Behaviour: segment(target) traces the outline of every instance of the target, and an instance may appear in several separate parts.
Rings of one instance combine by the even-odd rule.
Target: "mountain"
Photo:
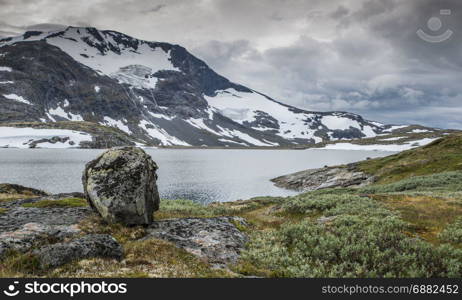
[[[393,130],[393,126],[365,120],[359,115],[342,112],[313,112],[292,107],[242,85],[234,83],[213,71],[206,63],[192,55],[183,47],[166,43],[142,41],[115,31],[101,31],[94,28],[69,27],[63,30],[49,32],[29,31],[18,37],[11,37],[0,40],[0,122],[4,124],[16,122],[34,122],[85,121],[118,128],[137,140],[149,145],[210,146],[286,146],[370,137]]]

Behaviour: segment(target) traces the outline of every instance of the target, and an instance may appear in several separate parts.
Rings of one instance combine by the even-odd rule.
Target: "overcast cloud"
[[[187,48],[217,71],[231,80],[245,85],[286,103],[307,109],[324,111],[339,110],[358,113],[369,119],[390,123],[414,123],[447,128],[462,128],[462,0],[362,0],[340,1],[304,0],[106,0],[81,1],[59,0],[0,0],[0,37],[26,31],[31,25],[47,23],[94,27],[119,31],[141,39],[177,43]],[[444,34],[447,29],[454,33],[449,39],[439,43],[428,43],[415,34],[419,28],[434,36]],[[433,16],[433,30],[428,28],[427,21]],[[440,14],[441,9],[451,9],[451,15]],[[441,28],[437,29],[438,22],[435,17],[442,21]]]

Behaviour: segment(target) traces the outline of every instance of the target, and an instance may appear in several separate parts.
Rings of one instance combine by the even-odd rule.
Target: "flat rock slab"
[[[216,218],[196,218],[174,219],[156,221],[147,229],[148,234],[144,239],[155,238],[169,241],[180,247],[212,264],[219,266],[237,262],[241,251],[244,247],[248,239],[244,233],[237,229],[233,223],[238,223],[246,227],[245,219],[238,217],[218,217]]]
[[[0,207],[7,210],[0,214],[0,258],[6,254],[9,250],[24,252],[28,251],[41,241],[47,239],[60,240],[74,236],[81,232],[77,225],[80,221],[95,213],[88,207],[47,208],[22,207],[22,205],[28,203],[32,203],[44,200],[56,200],[80,194],[62,194],[58,195],[29,199],[21,199],[0,203]]]
[[[363,186],[372,183],[374,179],[374,177],[358,170],[353,163],[344,167],[330,167],[315,169],[311,169],[275,178],[271,180],[276,186],[288,189],[300,191],[310,191],[329,188],[344,187],[354,187]]]
[[[88,207],[76,207],[54,208],[45,208],[23,207],[24,204],[33,203],[45,200],[56,200],[83,195],[78,193],[73,194],[63,194],[38,198],[17,200],[0,203],[0,207],[6,209],[5,213],[0,214],[0,232],[9,231],[19,229],[24,225],[28,223],[39,223],[45,225],[69,225],[74,224],[93,214],[92,210]]]
[[[98,257],[103,258],[122,259],[123,255],[123,248],[112,236],[105,234],[91,234],[78,239],[76,239],[68,243],[58,243],[46,246],[34,251],[33,254],[38,258],[41,268],[45,269],[50,268],[54,268],[65,264],[75,260]]]

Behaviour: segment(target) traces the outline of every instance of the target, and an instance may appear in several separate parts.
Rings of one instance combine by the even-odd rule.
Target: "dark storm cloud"
[[[418,123],[436,126],[462,128],[462,88],[460,84],[462,64],[462,0],[429,0],[411,1],[389,0],[352,0],[348,1],[296,0],[108,0],[79,1],[25,0],[0,0],[0,36],[26,30],[29,25],[47,23],[94,27],[120,31],[139,38],[176,43],[184,46],[228,78],[270,95],[283,102],[314,110],[341,110],[359,113],[370,119],[398,123]],[[419,38],[416,33],[419,28],[432,35],[440,35],[449,29],[454,32],[449,40],[439,43],[428,43]],[[432,31],[426,24],[431,17],[442,20],[442,27]],[[441,9],[451,9],[451,15],[440,15]]]

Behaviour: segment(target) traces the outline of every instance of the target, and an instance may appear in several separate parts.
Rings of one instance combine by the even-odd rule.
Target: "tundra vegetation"
[[[126,258],[121,261],[94,259],[77,261],[50,271],[38,271],[32,258],[26,254],[12,253],[0,263],[0,276],[89,277],[109,276],[128,277],[242,277],[246,276],[275,277],[462,277],[462,136],[457,134],[446,137],[427,146],[383,158],[368,160],[360,163],[361,169],[377,177],[376,183],[360,188],[342,188],[311,191],[287,198],[264,197],[225,203],[213,203],[205,206],[188,200],[161,200],[159,210],[154,213],[154,220],[174,218],[230,216],[239,216],[245,219],[249,225],[235,224],[239,229],[249,234],[249,241],[238,263],[230,266],[226,269],[215,269],[191,254],[166,241],[156,240],[140,240],[145,229],[141,226],[126,227],[115,224],[107,224],[99,218],[88,218],[79,225],[84,233],[109,233],[125,248]],[[69,199],[59,205],[81,205],[81,201]],[[10,194],[2,199],[19,199],[14,195]],[[50,203],[36,204],[45,207]]]

